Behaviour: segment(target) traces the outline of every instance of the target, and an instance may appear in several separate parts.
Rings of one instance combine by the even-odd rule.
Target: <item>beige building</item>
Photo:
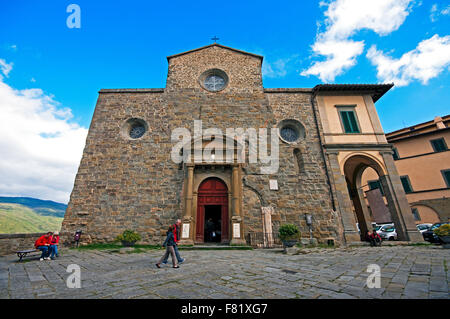
[[[450,153],[448,147],[450,140],[450,115],[442,117],[436,117],[434,120],[408,127],[386,134],[387,142],[394,144],[394,159],[406,196],[411,207],[411,212],[416,224],[424,223],[447,222],[450,216]],[[368,170],[363,177],[363,192],[380,187],[377,176],[373,170]]]

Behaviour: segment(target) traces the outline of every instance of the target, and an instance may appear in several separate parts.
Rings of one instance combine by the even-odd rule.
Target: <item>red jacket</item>
[[[375,232],[372,232],[370,236],[370,237],[374,239],[378,239],[381,240],[381,238],[379,234]]]
[[[51,236],[47,237],[45,236],[47,235],[44,235],[42,236],[38,239],[36,240],[35,244],[35,248],[39,247],[40,246],[45,246],[47,244],[51,244],[51,238],[52,238]]]
[[[172,225],[175,227],[173,232],[174,234],[174,239],[177,244],[179,241],[179,234],[180,230],[177,224]]]
[[[60,237],[59,236],[59,235],[55,236],[52,236],[51,239],[51,245],[58,245]]]

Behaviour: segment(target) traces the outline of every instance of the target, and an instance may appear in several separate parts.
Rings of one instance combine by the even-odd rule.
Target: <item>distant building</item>
[[[433,120],[402,129],[386,134],[387,142],[394,144],[394,158],[397,169],[416,224],[424,223],[447,222],[450,217],[450,154],[448,146],[450,142],[450,114],[443,117],[437,117]],[[376,173],[368,170],[363,177],[363,187],[364,191],[380,188]],[[373,211],[371,215],[375,222]]]

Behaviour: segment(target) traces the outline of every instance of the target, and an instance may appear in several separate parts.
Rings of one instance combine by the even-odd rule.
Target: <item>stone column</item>
[[[360,231],[360,237],[364,242],[368,230],[372,232],[373,228],[370,221],[371,220],[369,210],[366,203],[363,190],[359,187],[357,187],[355,196],[353,200],[354,207],[357,215],[358,223]]]
[[[266,207],[261,207],[262,216],[263,228],[263,247],[272,247],[274,242],[273,239],[273,231],[272,218],[271,218],[274,213],[274,209],[271,205]]]
[[[384,151],[379,153],[382,155],[387,172],[388,175],[380,176],[380,181],[384,190],[392,220],[396,228],[397,235],[399,240],[418,242],[422,242],[423,238],[417,228],[408,202],[392,156],[392,151]]]
[[[194,233],[192,210],[193,204],[193,195],[194,173],[194,164],[187,164],[187,174],[186,179],[187,177],[185,192],[185,209],[184,214],[182,220],[181,239],[179,243],[181,245],[193,245],[194,243],[193,239]]]
[[[243,235],[242,218],[240,208],[240,182],[239,165],[234,165],[232,168],[231,184],[232,207],[231,212],[232,210],[231,225],[231,231],[232,235],[231,244],[242,245],[246,244],[245,238],[244,240]]]
[[[330,177],[333,183],[336,190],[336,198],[338,206],[337,208],[339,212],[343,226],[344,230],[344,237],[347,244],[360,241],[360,236],[357,230],[356,225],[356,221],[346,182],[345,177],[341,172],[337,155],[338,155],[338,152],[327,151],[327,155],[329,160],[331,170]]]

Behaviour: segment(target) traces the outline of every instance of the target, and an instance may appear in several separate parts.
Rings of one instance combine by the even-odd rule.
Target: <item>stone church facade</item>
[[[332,241],[341,245],[360,240],[356,224],[364,231],[369,228],[366,207],[358,192],[360,171],[369,166],[376,169],[385,188],[387,202],[401,240],[418,240],[418,234],[392,158],[392,147],[386,141],[373,103],[393,85],[319,85],[311,89],[268,89],[263,87],[261,69],[263,57],[217,44],[167,57],[169,64],[166,87],[159,89],[101,89],[87,138],[86,144],[62,227],[62,235],[69,236],[81,229],[83,242],[109,242],[126,229],[132,229],[141,234],[143,243],[160,244],[168,227],[178,218],[182,220],[182,244],[196,244],[211,241],[233,244],[246,244],[252,234],[275,233],[282,224],[296,223],[305,239],[310,237],[306,216],[312,216],[312,236],[320,242]],[[226,132],[227,128],[278,129],[279,162],[277,171],[262,174],[260,169],[265,163],[244,161],[187,160],[182,148],[184,162],[175,162],[172,157],[174,147],[173,132],[178,128],[185,128],[195,138],[194,123],[201,123],[203,130],[214,128]],[[350,122],[338,115],[340,108],[355,110],[359,132],[343,133]],[[243,141],[224,134],[223,140],[231,140],[234,155],[243,149],[248,159],[250,142],[247,136]],[[207,147],[210,141],[202,137],[189,144],[190,155]],[[216,235],[214,239],[204,230],[213,222]],[[268,150],[273,150],[274,142],[269,142]]]

